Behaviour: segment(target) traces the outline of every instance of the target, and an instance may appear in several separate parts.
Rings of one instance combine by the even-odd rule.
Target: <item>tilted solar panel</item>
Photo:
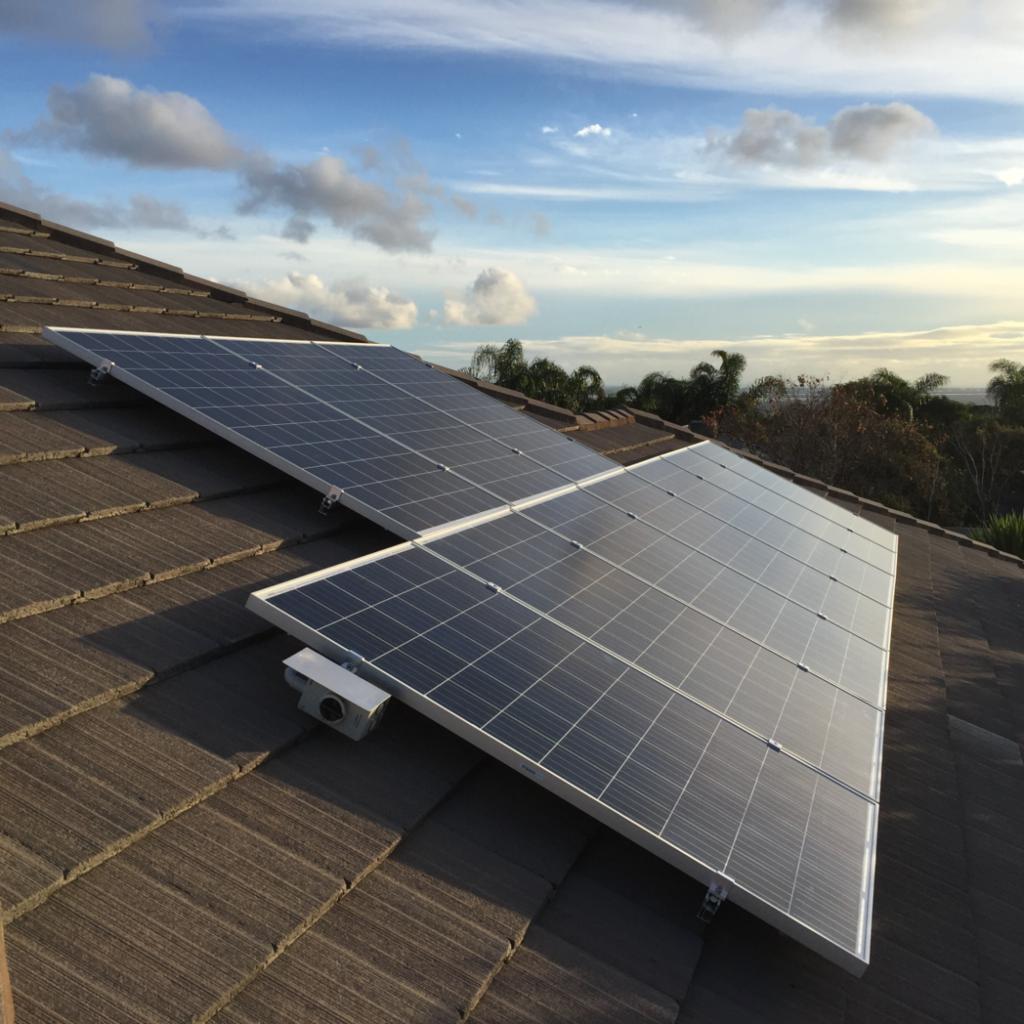
[[[732,899],[857,973],[868,958],[882,711],[870,700],[807,670],[749,635],[723,619],[723,607],[697,608],[694,598],[717,591],[725,567],[592,496],[589,487],[423,541],[254,594],[249,607],[331,658],[359,662],[358,671],[448,727],[701,880],[726,882]],[[690,557],[697,585],[685,600],[653,579],[663,568],[684,586]]]
[[[46,329],[50,339],[407,538],[413,543],[254,594],[250,606],[334,660],[356,662],[358,672],[696,877],[726,886],[732,899],[857,973],[867,963],[885,688],[895,568],[895,538],[879,527],[715,445],[703,443],[625,469],[433,368],[387,346]]]
[[[411,537],[616,467],[612,462],[396,349],[362,343],[291,341],[90,331],[47,327],[45,337],[325,493],[337,493],[341,502],[402,536]],[[441,395],[450,384],[452,406],[465,412],[461,418],[401,385],[397,379],[417,381],[419,390]],[[509,423],[521,424],[518,434]]]

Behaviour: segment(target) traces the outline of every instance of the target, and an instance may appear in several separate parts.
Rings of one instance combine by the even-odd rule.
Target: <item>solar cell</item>
[[[870,775],[876,754],[865,750],[860,738],[881,728],[878,710],[799,670],[602,561],[521,515],[508,515],[426,543],[416,542],[253,595],[249,606],[295,635],[341,660],[361,659],[359,671],[457,732],[700,879],[728,879],[730,897],[854,971],[867,959],[870,910],[870,849],[877,815]],[[643,655],[660,636],[665,638],[658,658]]]

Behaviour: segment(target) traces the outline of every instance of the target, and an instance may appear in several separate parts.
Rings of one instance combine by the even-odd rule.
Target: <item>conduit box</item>
[[[341,734],[353,740],[362,739],[379,724],[390,698],[388,693],[359,676],[349,668],[336,663],[306,647],[284,661],[286,682],[300,693],[299,708]]]

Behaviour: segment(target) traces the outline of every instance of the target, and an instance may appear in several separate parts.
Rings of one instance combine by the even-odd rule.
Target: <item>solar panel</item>
[[[449,728],[701,880],[727,882],[732,899],[857,973],[867,962],[882,709],[807,670],[646,579],[662,564],[686,576],[681,544],[591,496],[589,487],[434,538],[349,563],[252,595],[249,607],[330,657],[359,663],[358,671]],[[577,542],[563,535],[566,522],[581,530]],[[718,576],[711,575],[704,588],[714,591]]]
[[[46,329],[50,339],[414,542],[254,594],[250,606],[323,653],[355,664],[361,674],[696,877],[728,886],[730,898],[857,973],[868,960],[881,743],[895,567],[895,538],[879,527],[720,447],[705,442],[625,469],[433,368],[388,346]]]
[[[47,337],[90,362],[325,493],[339,493],[341,502],[403,536],[410,537],[568,484],[579,478],[616,468],[614,463],[391,347],[342,342],[274,341],[242,338],[162,335],[46,328]],[[439,395],[451,384],[453,407],[470,409],[480,425],[450,413],[398,383],[398,378],[418,381],[419,390]],[[508,417],[528,425],[517,434],[505,426]],[[375,370],[362,369],[356,358],[374,364]]]
[[[532,459],[571,480],[580,480],[609,470],[616,465],[590,448],[534,420],[423,362],[389,346],[364,346],[352,354],[364,369],[466,425],[527,455]]]

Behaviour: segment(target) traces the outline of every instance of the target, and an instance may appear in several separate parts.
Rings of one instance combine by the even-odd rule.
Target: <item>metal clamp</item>
[[[318,510],[320,515],[325,516],[329,514],[336,505],[340,504],[343,493],[342,489],[333,486],[330,491],[322,498]]]
[[[696,917],[703,923],[707,923],[711,921],[727,898],[728,892],[728,882],[724,877],[712,882],[708,888]]]
[[[89,379],[90,386],[96,387],[100,385],[106,380],[115,364],[110,361],[106,361],[90,370]]]

